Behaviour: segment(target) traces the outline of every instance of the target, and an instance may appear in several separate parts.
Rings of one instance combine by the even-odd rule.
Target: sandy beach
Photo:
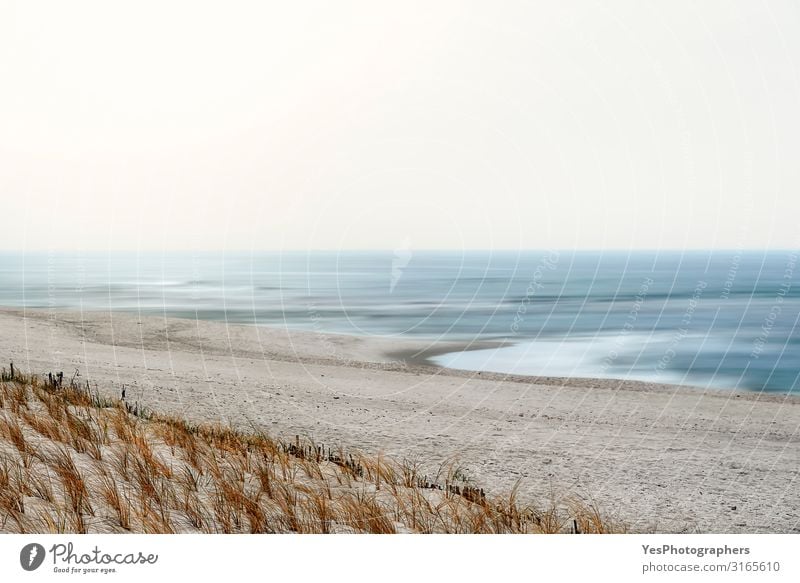
[[[520,496],[538,499],[574,494],[594,503],[635,532],[800,532],[800,506],[795,498],[800,462],[800,401],[796,397],[742,393],[609,380],[518,377],[443,369],[426,364],[426,355],[459,348],[398,339],[343,336],[182,319],[140,317],[134,314],[3,309],[0,313],[0,358],[29,373],[64,371],[66,378],[74,374],[114,396],[125,386],[127,397],[155,410],[266,431],[276,437],[308,436],[318,441],[422,462],[433,470],[445,460],[457,457],[473,483],[490,490],[509,490],[520,480]]]

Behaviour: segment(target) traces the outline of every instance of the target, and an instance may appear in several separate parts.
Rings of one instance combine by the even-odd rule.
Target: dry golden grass
[[[195,425],[178,418],[153,413],[125,403],[101,397],[87,388],[4,372],[0,380],[0,532],[37,533],[130,532],[157,533],[190,532],[215,533],[510,533],[621,532],[622,526],[610,522],[594,507],[573,499],[552,500],[540,508],[519,502],[516,488],[504,496],[491,496],[473,486],[457,464],[446,464],[433,480],[422,474],[422,464],[333,449],[297,438],[286,443],[261,434],[215,425]]]

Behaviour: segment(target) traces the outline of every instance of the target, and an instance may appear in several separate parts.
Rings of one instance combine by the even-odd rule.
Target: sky
[[[0,1],[0,249],[88,250],[463,249],[577,249],[800,248],[800,6],[790,1],[612,2],[335,2],[19,1]]]

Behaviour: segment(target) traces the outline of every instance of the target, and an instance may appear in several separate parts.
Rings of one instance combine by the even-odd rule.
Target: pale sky
[[[558,248],[797,248],[800,244],[800,7],[792,1],[641,2],[460,2],[233,2],[0,0],[0,249],[179,249]]]

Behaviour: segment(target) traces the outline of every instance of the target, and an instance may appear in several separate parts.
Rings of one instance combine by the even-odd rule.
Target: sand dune
[[[68,378],[75,374],[116,395],[125,384],[128,399],[166,413],[264,430],[277,437],[309,436],[322,442],[419,461],[432,467],[456,455],[474,483],[488,489],[507,490],[521,479],[520,496],[541,499],[551,492],[580,494],[635,530],[722,532],[792,532],[800,530],[800,506],[795,499],[800,458],[800,402],[796,397],[759,395],[607,380],[526,378],[452,371],[425,365],[426,354],[448,348],[423,342],[288,331],[202,321],[145,317],[130,314],[6,310],[0,311],[0,358],[27,372],[63,371]]]

